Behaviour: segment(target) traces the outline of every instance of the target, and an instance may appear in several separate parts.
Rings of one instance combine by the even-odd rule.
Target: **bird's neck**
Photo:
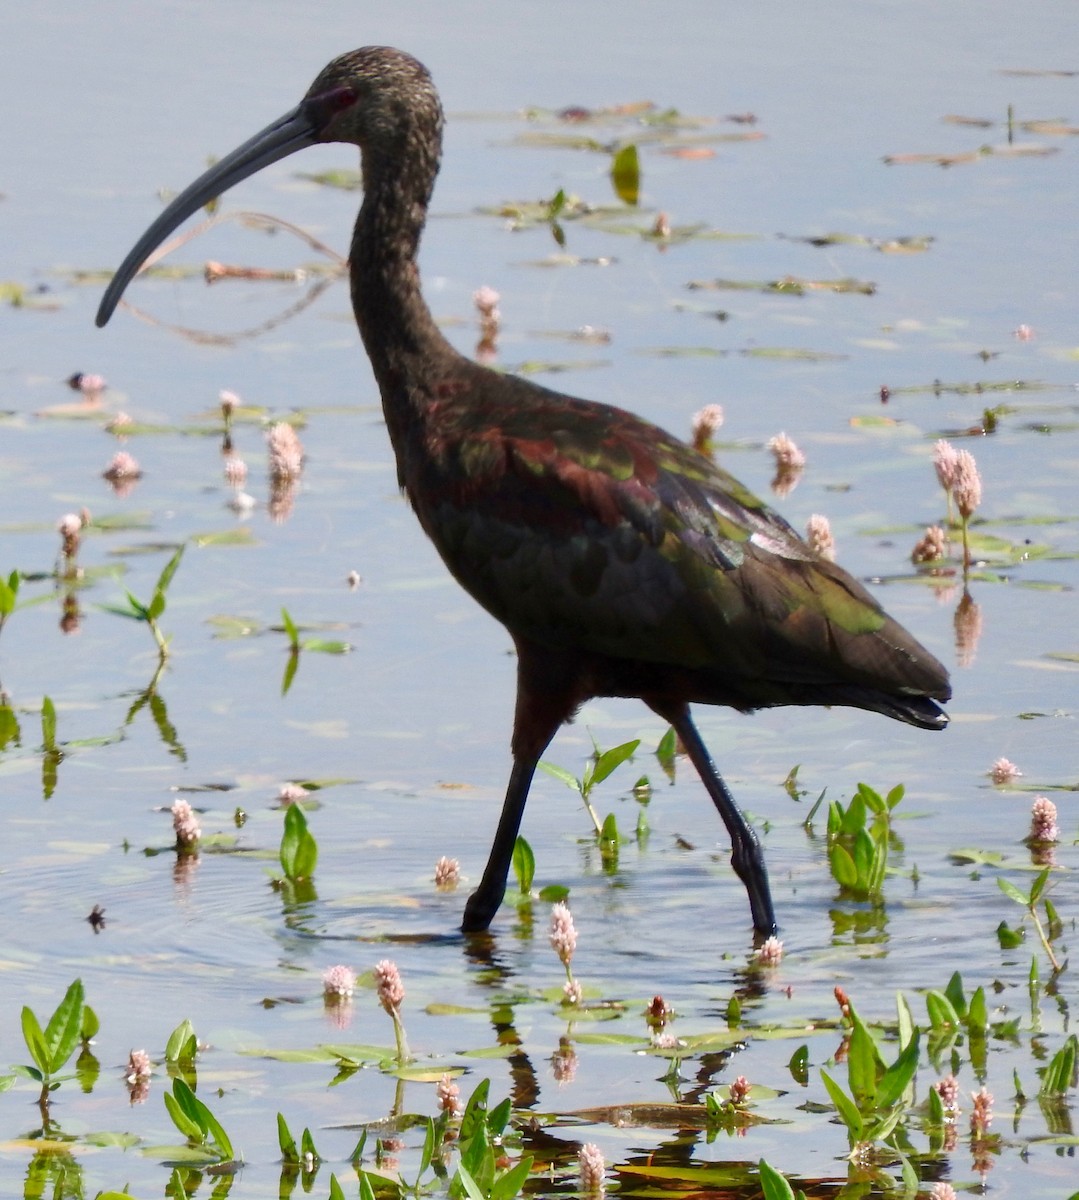
[[[399,459],[408,428],[415,426],[433,386],[460,357],[439,330],[423,298],[416,258],[438,161],[421,172],[364,162],[364,201],[355,227],[350,255],[351,297],[357,323],[381,392],[387,423]]]

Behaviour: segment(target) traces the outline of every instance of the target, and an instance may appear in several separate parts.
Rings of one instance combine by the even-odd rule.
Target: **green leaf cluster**
[[[843,1123],[846,1127],[851,1146],[884,1140],[890,1136],[904,1115],[906,1107],[904,1101],[913,1080],[919,1057],[919,1035],[909,1018],[905,1003],[900,1004],[901,1049],[894,1062],[887,1062],[875,1037],[851,1006],[850,1010],[851,1030],[848,1043],[848,1093],[822,1068],[821,1077]]]
[[[829,865],[834,879],[846,893],[858,900],[875,900],[880,899],[888,861],[891,813],[903,798],[904,788],[899,784],[884,797],[862,782],[846,808],[837,800],[829,804],[828,821]]]
[[[227,1133],[207,1105],[197,1098],[193,1090],[181,1077],[173,1079],[173,1091],[164,1095],[165,1106],[174,1124],[192,1147],[204,1152],[208,1159],[216,1161],[228,1161],[234,1158],[233,1148]]]

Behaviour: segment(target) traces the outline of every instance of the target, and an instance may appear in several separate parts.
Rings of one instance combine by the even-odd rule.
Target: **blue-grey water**
[[[0,888],[7,920],[0,958],[0,1070],[29,1061],[19,1026],[23,1004],[45,1019],[76,976],[101,1020],[93,1090],[62,1082],[46,1132],[26,1078],[0,1096],[0,1196],[28,1194],[58,1161],[86,1189],[163,1195],[169,1172],[146,1147],[179,1142],[161,1100],[167,1034],[187,1016],[204,1042],[198,1092],[222,1119],[246,1161],[235,1196],[266,1195],[278,1182],[275,1112],[314,1132],[319,1151],[352,1193],[353,1126],[390,1113],[398,1080],[369,1067],[332,1089],[333,1064],[279,1063],[248,1052],[393,1041],[389,1020],[364,987],[336,1026],[322,1010],[322,970],[395,958],[404,974],[409,1042],[425,1068],[461,1067],[541,1114],[672,1100],[662,1057],[642,1052],[644,1003],[658,991],[677,1009],[677,1035],[726,1034],[729,997],[741,994],[746,1038],[730,1063],[687,1052],[674,1091],[688,1100],[739,1075],[785,1093],[757,1110],[781,1123],[681,1144],[687,1187],[717,1186],[695,1167],[767,1160],[795,1178],[846,1180],[848,1143],[819,1079],[839,1041],[833,987],[842,985],[867,1021],[892,1023],[899,990],[924,1023],[920,989],[943,988],[954,970],[986,990],[993,1020],[1018,1019],[1016,1038],[991,1038],[984,1073],[956,1054],[964,1102],[958,1150],[930,1155],[916,1120],[909,1127],[923,1183],[979,1184],[964,1116],[983,1081],[997,1098],[994,1194],[1064,1196],[1075,1190],[1068,1116],[1015,1105],[1013,1071],[1033,1096],[1045,1057],[1064,1045],[1075,986],[1066,970],[1034,1015],[1026,989],[1031,960],[1052,971],[1028,917],[1022,948],[1001,950],[996,926],[1024,922],[996,876],[1027,889],[1034,875],[1025,838],[1034,793],[1056,799],[1061,827],[1050,894],[1065,927],[1054,949],[1065,960],[1075,915],[1077,432],[1075,281],[1079,78],[1069,4],[944,6],[916,4],[445,5],[50,3],[11,10],[2,37],[0,396],[0,575],[23,572],[18,607],[0,631],[0,678],[18,728],[0,752]],[[471,353],[479,336],[471,294],[484,283],[500,292],[499,365],[568,368],[535,376],[555,387],[628,407],[683,435],[704,404],[723,404],[722,462],[800,528],[813,512],[829,515],[842,561],[951,669],[953,726],[934,736],[851,711],[699,712],[701,728],[735,794],[763,832],[786,954],[776,970],[746,969],[753,949],[744,899],[717,819],[683,759],[671,787],[650,753],[665,730],[640,704],[594,701],[548,755],[578,775],[593,747],[642,738],[641,751],[594,795],[627,836],[616,869],[605,871],[580,802],[554,778],[538,778],[523,828],[537,856],[537,885],[567,884],[580,938],[574,965],[594,1010],[573,1021],[553,998],[565,975],[547,940],[547,905],[535,901],[531,926],[507,907],[495,923],[495,967],[471,959],[455,932],[468,886],[482,871],[508,769],[514,666],[509,638],[452,583],[400,496],[374,384],[339,281],[291,320],[272,323],[310,284],[139,279],[106,331],[92,325],[103,281],[171,192],[294,103],[329,57],[364,43],[397,44],[429,65],[449,113],[444,164],[421,257],[428,298],[457,346]],[[829,872],[821,812],[809,837],[801,824],[819,791],[844,802],[862,779],[882,791],[906,784],[883,908],[842,899]],[[296,175],[357,167],[353,150],[328,146],[275,166],[223,199],[222,209],[272,212],[344,253],[358,196]],[[985,487],[968,604],[958,574],[931,585],[909,563],[913,542],[945,513],[931,448],[942,435],[975,453]],[[272,886],[282,818],[275,796],[285,780],[328,781],[307,816],[320,848],[315,899],[297,908]],[[600,1143],[624,1190],[648,1186],[631,1165],[670,1159],[674,1131],[624,1117],[551,1133]],[[168,261],[282,268],[316,260],[307,246],[226,223]],[[307,459],[288,519],[268,514],[264,424],[297,413]],[[262,413],[232,431],[257,507],[243,518],[227,507],[217,395],[228,388]],[[640,141],[640,209],[619,211],[605,154],[538,142],[538,134]],[[149,595],[170,552],[187,545],[161,621],[173,651],[162,673],[148,629],[102,608]],[[614,214],[564,222],[567,263],[544,223],[525,225],[490,210],[550,198],[560,189]],[[200,809],[203,831],[236,839],[178,864],[167,809],[181,793]],[[663,141],[633,115],[567,125],[551,114],[641,102],[694,119]],[[345,657],[305,650],[286,696],[282,606],[312,635],[351,643]],[[788,278],[872,282],[873,294],[689,288],[691,281],[771,282]],[[80,587],[57,583],[60,516],[87,507],[94,519],[79,549]],[[795,490],[776,498],[766,441],[785,430],[809,459]],[[130,1108],[122,1077],[129,1050],[145,1047],[158,1064],[146,1102]],[[469,1058],[501,1039],[488,1007],[512,994],[517,1057]],[[44,781],[40,709],[47,695],[58,711],[56,787]],[[136,456],[144,476],[121,497],[100,476],[118,448]],[[63,383],[74,371],[101,373],[110,385],[94,410]],[[442,894],[430,882],[440,854],[459,858],[466,883]],[[655,786],[641,843],[631,785],[644,773]],[[430,1082],[406,1083],[403,1112],[434,1112]],[[994,789],[986,772],[1003,755],[1024,771],[1013,788]],[[148,429],[122,443],[103,426],[120,410]],[[644,237],[662,211],[674,227],[730,236]],[[554,1078],[560,1036],[577,1051],[573,1080]],[[804,1089],[785,1065],[803,1042],[812,1066]],[[97,1131],[135,1135],[131,1149],[95,1149]],[[808,795],[796,805],[780,785],[794,765]],[[47,1169],[43,1133],[72,1139]],[[1004,857],[985,866],[950,856],[962,848]],[[949,1063],[920,1067],[917,1100]],[[603,342],[568,337],[586,325],[608,333]],[[681,144],[711,148],[708,158],[670,153]],[[96,904],[106,911],[100,934],[84,920]],[[969,435],[999,405],[993,432]]]

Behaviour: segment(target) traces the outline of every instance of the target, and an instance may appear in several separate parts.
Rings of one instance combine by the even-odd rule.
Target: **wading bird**
[[[356,320],[379,387],[401,486],[452,575],[511,635],[519,658],[511,770],[501,818],[481,882],[464,907],[464,931],[486,930],[502,901],[515,842],[537,761],[561,724],[591,697],[638,697],[673,725],[731,836],[733,868],[747,889],[754,928],[763,936],[776,929],[762,849],[715,767],[690,715],[690,703],[725,705],[743,712],[780,705],[845,705],[871,710],[925,729],[942,729],[948,720],[936,702],[951,697],[947,671],[848,574],[813,551],[786,522],[704,454],[622,409],[574,398],[485,368],[459,354],[441,333],[422,297],[416,255],[440,161],[443,114],[427,69],[394,48],[368,47],[339,57],[321,72],[299,105],[220,161],[179,195],[140,238],[111,280],[96,319],[103,326],[146,258],[187,216],[240,181],[305,146],[347,142],[361,150],[364,193],[350,248],[351,297]]]

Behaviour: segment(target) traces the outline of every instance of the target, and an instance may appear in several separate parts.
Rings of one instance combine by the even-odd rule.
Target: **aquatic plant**
[[[102,609],[130,619],[145,622],[149,627],[157,645],[159,657],[162,661],[169,656],[169,641],[162,632],[158,623],[166,608],[166,594],[180,563],[185,547],[180,545],[162,571],[155,585],[150,602],[144,605],[129,591],[125,591],[127,601],[127,605],[100,605]]]

